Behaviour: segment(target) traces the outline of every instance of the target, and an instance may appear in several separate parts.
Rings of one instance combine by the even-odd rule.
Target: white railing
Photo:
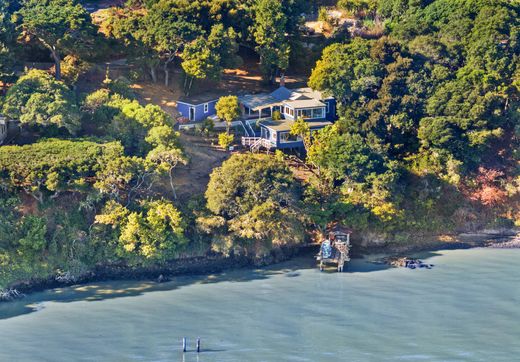
[[[256,152],[257,151],[262,147],[269,149],[276,147],[276,144],[271,141],[270,140],[259,137],[242,137],[242,145],[246,147],[249,147],[252,152]]]
[[[242,137],[241,141],[243,146],[248,147],[250,147],[257,142],[257,141],[261,139],[260,137]]]
[[[202,126],[202,122],[195,122],[197,123],[193,123],[183,124],[179,125],[179,130],[188,130],[193,129],[197,127],[201,127]],[[235,121],[230,124],[230,127],[234,127],[239,126],[243,128],[245,133],[247,134],[248,133],[245,127],[241,121]],[[227,128],[227,123],[225,122],[215,122],[214,124],[214,128],[217,129],[223,129]]]
[[[250,119],[244,121],[248,127],[251,131],[254,136],[256,133],[254,130],[252,125],[253,125],[254,123],[255,127],[258,122],[267,121],[272,121],[272,117],[265,117],[263,118]]]

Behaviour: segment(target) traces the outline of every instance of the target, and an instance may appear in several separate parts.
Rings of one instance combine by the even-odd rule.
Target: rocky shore
[[[518,236],[508,241],[497,242],[493,242],[488,245],[488,247],[509,249],[520,248],[520,236]]]
[[[278,263],[288,260],[297,255],[305,253],[310,254],[317,251],[318,245],[300,245],[296,246],[277,248],[262,257],[257,257],[212,255],[174,260],[162,266],[140,267],[130,267],[124,264],[112,265],[98,265],[92,270],[81,275],[73,275],[69,273],[58,274],[45,279],[28,280],[15,283],[5,290],[0,290],[0,302],[12,301],[20,298],[29,293],[73,285],[112,280],[154,280],[158,282],[168,281],[171,277],[183,275],[204,275],[222,272],[226,270],[264,266]],[[354,258],[362,258],[369,255],[386,255],[381,260],[396,261],[391,263],[399,266],[413,254],[426,251],[464,249],[479,247],[508,248],[520,248],[520,230],[485,230],[478,233],[436,236],[428,235],[416,236],[414,241],[405,244],[372,242],[361,241],[354,244],[351,255]]]
[[[303,246],[283,247],[275,249],[261,257],[231,256],[224,256],[218,254],[174,260],[161,266],[139,267],[130,267],[124,264],[112,265],[98,265],[92,270],[80,275],[73,275],[69,272],[57,274],[45,279],[26,280],[12,284],[5,290],[0,289],[0,302],[8,302],[22,297],[26,294],[56,288],[88,283],[112,280],[153,280],[159,282],[164,282],[175,276],[186,275],[204,275],[222,272],[228,270],[252,267],[259,267],[279,263],[287,260],[316,246]]]
[[[390,256],[400,256],[429,251],[445,250],[468,249],[478,247],[504,247],[513,248],[520,247],[520,230],[516,229],[487,229],[478,232],[436,235],[426,234],[422,235],[414,234],[410,236],[405,243],[391,242],[392,243],[385,242],[391,237],[381,236],[364,237],[360,242],[359,247],[355,249],[353,257],[362,257],[366,255],[380,254]]]
[[[0,302],[8,302],[23,298],[24,294],[20,292],[16,289],[8,289],[4,290],[0,290]]]

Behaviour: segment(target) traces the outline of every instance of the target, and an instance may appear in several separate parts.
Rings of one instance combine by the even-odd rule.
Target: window
[[[326,102],[326,113],[329,114],[330,112],[330,103],[328,102]]]
[[[324,118],[325,114],[324,113],[325,109],[323,108],[316,108],[312,110],[312,117],[313,119]]]
[[[324,118],[325,114],[325,108],[314,108],[310,109],[301,109],[297,111],[297,114],[298,118],[309,119],[315,119]]]
[[[205,104],[204,105],[204,113],[208,113],[209,111],[209,104],[207,103]]]
[[[293,135],[289,132],[283,132],[281,133],[280,134],[280,143],[287,143],[301,141],[301,137],[294,135]]]
[[[308,119],[312,118],[312,109],[301,109],[303,110],[298,110],[298,117],[300,117],[304,119]]]

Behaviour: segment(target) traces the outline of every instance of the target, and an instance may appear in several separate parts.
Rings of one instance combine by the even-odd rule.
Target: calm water
[[[427,256],[428,262],[436,264],[433,270],[384,269],[362,261],[354,261],[347,273],[319,273],[310,259],[301,258],[272,268],[231,272],[210,277],[176,278],[174,282],[158,285],[152,283],[116,282],[61,289],[32,295],[18,303],[0,305],[0,361],[304,361],[383,361],[387,360],[462,361],[520,361],[520,250],[473,249],[432,253]],[[205,351],[198,356],[193,351],[183,356],[180,350],[182,336],[188,336],[191,349],[197,336],[201,337]]]

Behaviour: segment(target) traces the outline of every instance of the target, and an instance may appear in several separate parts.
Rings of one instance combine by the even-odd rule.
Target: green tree
[[[233,121],[239,119],[241,112],[238,97],[234,96],[224,96],[219,99],[215,106],[216,111],[218,117],[222,120],[226,122],[227,126],[227,134],[229,134],[230,126]]]
[[[107,203],[102,213],[96,216],[96,223],[112,226],[118,230],[118,244],[121,254],[139,262],[158,261],[164,261],[174,256],[187,241],[184,235],[185,224],[181,214],[170,202],[163,200],[143,202],[138,210],[134,211],[116,202],[112,201]]]
[[[133,201],[137,195],[146,193],[154,175],[155,170],[153,164],[147,160],[137,157],[122,156],[115,157],[105,162],[100,170],[96,174],[94,187],[102,194],[106,195],[110,198],[119,201],[126,201],[127,205]]]
[[[221,133],[220,135],[219,133],[218,140],[219,146],[225,149],[226,150],[230,147],[233,142],[235,136],[228,133]]]
[[[347,181],[350,183],[366,183],[373,175],[380,174],[386,171],[382,157],[371,150],[359,134],[340,133],[337,126],[329,126],[315,133],[313,142],[308,151],[308,161],[312,164],[319,168],[321,176],[330,182],[343,181]]]
[[[0,1],[0,81],[5,89],[7,83],[9,83],[14,80],[14,65],[16,61],[13,52],[15,38],[16,36],[15,27],[11,20],[11,13],[9,7],[10,4],[6,1]]]
[[[370,55],[371,46],[372,42],[358,38],[355,38],[350,44],[334,44],[326,48],[323,53],[321,60],[316,63],[309,80],[309,86],[314,89],[323,91],[327,94],[333,95],[342,103],[346,103],[360,96],[368,96],[377,88],[381,81],[382,70],[379,61],[372,59]]]
[[[22,146],[1,146],[0,151],[0,184],[8,190],[15,190],[19,189],[34,197],[39,203],[43,203],[45,195],[51,194],[55,197],[62,192],[83,192],[96,176],[99,171],[111,160],[121,156],[123,150],[120,144],[115,142],[102,144],[89,141],[79,140],[72,141],[68,140],[47,139],[34,144]]]
[[[358,17],[365,15],[370,15],[372,18],[375,14],[378,1],[374,0],[338,0],[338,7],[346,10]]]
[[[288,42],[285,36],[287,18],[283,11],[282,3],[277,0],[258,0],[254,8],[255,18],[253,29],[254,39],[257,45],[256,50],[260,56],[260,62],[263,75],[266,81],[273,83],[279,71],[283,71],[288,68],[290,49]]]
[[[236,246],[257,253],[264,252],[266,247],[300,242],[304,239],[303,230],[303,223],[297,209],[299,197],[299,189],[289,169],[280,161],[271,156],[254,154],[234,155],[220,167],[215,169],[211,175],[206,194],[207,206],[212,215],[198,220],[209,232],[217,230],[214,241],[219,244],[219,240],[231,239],[231,244],[224,242],[225,248]]]
[[[238,48],[235,41],[236,33],[231,29],[225,30],[222,24],[217,24],[212,27],[209,35],[200,36],[185,47],[181,57],[183,59],[182,66],[186,74],[185,86],[185,90],[188,94],[192,87],[194,79],[211,79],[215,80],[219,79],[225,67],[236,63],[236,52]]]
[[[38,70],[31,70],[25,75],[19,78],[15,85],[10,88],[6,96],[3,108],[4,113],[12,119],[18,119],[23,124],[47,126],[53,125],[57,127],[62,127],[67,129],[70,133],[74,134],[79,130],[80,124],[79,110],[76,101],[74,93],[62,82],[55,79],[46,72]]]
[[[56,80],[61,78],[61,62],[63,55],[70,54],[78,54],[78,52],[92,51],[96,30],[91,21],[90,16],[83,6],[73,0],[28,0],[23,2],[22,7],[18,13],[21,18],[20,22],[22,30],[25,34],[38,40],[39,43],[49,50],[55,63]]]
[[[181,54],[184,48],[188,44],[204,31],[198,24],[188,21],[187,17],[184,13],[181,1],[175,0],[160,1],[151,6],[143,19],[143,27],[139,36],[143,42],[155,50],[159,55],[163,62],[164,78],[165,85],[169,86],[169,66],[177,56]]]
[[[307,153],[311,145],[311,132],[309,124],[303,119],[302,118],[298,118],[291,126],[290,132],[292,135],[299,136],[302,140],[304,145],[305,151],[306,149]]]
[[[173,198],[177,199],[177,195],[176,190],[173,179],[174,177],[174,169],[180,164],[187,164],[188,160],[180,148],[176,147],[169,147],[166,145],[161,144],[148,153],[147,159],[151,161],[157,165],[157,170],[160,172],[164,172],[168,174],[171,189],[173,194]]]

